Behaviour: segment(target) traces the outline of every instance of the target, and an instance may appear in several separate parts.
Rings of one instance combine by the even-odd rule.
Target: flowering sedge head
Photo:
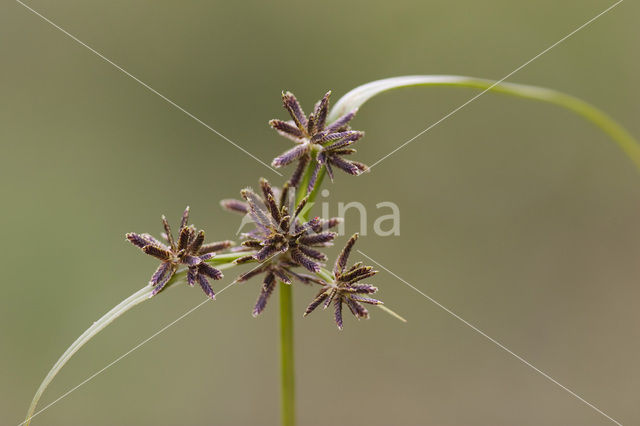
[[[317,102],[312,113],[306,116],[295,96],[289,92],[285,92],[282,96],[284,106],[293,120],[287,121],[273,119],[269,123],[279,134],[292,140],[296,145],[273,160],[272,165],[278,168],[297,161],[297,166],[288,183],[296,188],[300,183],[303,172],[313,157],[315,163],[309,179],[307,191],[311,191],[315,185],[320,169],[325,166],[328,175],[333,180],[335,167],[342,170],[351,175],[358,175],[368,170],[367,166],[359,162],[343,158],[357,152],[350,146],[364,136],[364,132],[351,130],[349,124],[358,110],[356,109],[340,117],[332,123],[326,124],[331,92],[327,92],[323,98]]]
[[[176,272],[180,265],[184,265],[187,269],[187,282],[191,287],[197,282],[208,297],[214,300],[215,294],[208,279],[218,280],[223,277],[222,272],[205,262],[214,257],[215,253],[231,246],[233,242],[223,241],[205,244],[205,234],[203,230],[198,231],[193,225],[188,225],[189,213],[189,206],[183,213],[178,233],[178,240],[174,239],[169,223],[163,215],[162,220],[165,233],[161,234],[165,242],[160,241],[149,234],[126,233],[128,240],[147,254],[159,259],[161,263],[152,276],[148,284],[154,286],[151,296],[155,295],[161,291]]]
[[[368,296],[377,292],[377,288],[369,284],[361,283],[361,281],[373,276],[377,273],[371,266],[364,266],[360,261],[347,269],[346,267],[350,253],[359,235],[355,233],[349,240],[336,261],[333,270],[333,282],[324,282],[323,287],[306,309],[305,316],[313,311],[322,304],[325,309],[333,303],[335,321],[339,329],[343,329],[343,305],[347,306],[353,315],[358,319],[370,317],[368,311],[363,304],[380,305],[384,303]]]
[[[289,186],[285,185],[281,191],[272,187],[266,179],[260,179],[261,195],[256,194],[251,188],[244,189],[241,193],[244,200],[223,200],[222,205],[228,210],[249,215],[255,225],[254,229],[242,235],[244,239],[242,245],[256,253],[237,259],[238,264],[253,261],[261,262],[261,265],[239,276],[237,280],[241,282],[260,274],[265,273],[262,291],[253,311],[254,317],[262,312],[275,286],[276,279],[290,285],[293,279],[306,283],[315,282],[319,280],[313,276],[295,271],[299,266],[312,273],[317,273],[327,256],[318,249],[331,245],[337,234],[328,230],[341,222],[340,218],[322,219],[317,217],[307,221],[300,218],[307,205],[307,197],[295,206],[289,201]]]

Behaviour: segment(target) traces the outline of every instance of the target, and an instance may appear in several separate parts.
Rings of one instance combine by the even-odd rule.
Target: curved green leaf
[[[43,380],[35,394],[28,411],[24,424],[28,426],[35,414],[35,410],[42,395],[48,386],[53,380],[58,373],[69,360],[79,349],[107,326],[124,313],[135,306],[149,299],[153,288],[152,286],[145,286],[117,305],[96,321],[69,346],[56,362]]]
[[[379,94],[398,88],[421,86],[452,86],[479,89],[484,90],[481,94],[488,91],[541,101],[557,105],[572,111],[596,125],[616,142],[636,166],[640,169],[640,144],[629,132],[608,115],[587,102],[573,96],[547,88],[488,80],[484,79],[463,76],[445,75],[418,75],[414,76],[403,76],[374,81],[355,88],[338,100],[330,112],[328,118],[329,123],[342,115],[362,105],[371,98]]]
[[[77,351],[87,343],[101,331],[126,312],[144,301],[150,300],[154,286],[145,286],[121,302],[96,321],[72,343],[56,362],[43,380],[35,394],[30,406],[25,420],[21,425],[29,426],[33,417],[38,414],[35,410],[42,395],[48,386],[53,380],[58,373]],[[232,253],[219,255],[212,259],[211,263],[216,264],[216,268],[221,270],[229,268],[236,265],[231,262],[239,257],[248,254],[244,252],[242,253]],[[186,282],[186,272],[183,270],[176,273],[165,286],[162,293],[177,284]]]

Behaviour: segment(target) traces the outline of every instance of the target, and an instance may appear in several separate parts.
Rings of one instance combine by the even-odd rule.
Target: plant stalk
[[[295,426],[296,421],[295,414],[295,372],[294,351],[292,289],[291,285],[280,282],[280,314],[281,364],[281,418],[283,426]],[[307,187],[315,165],[316,152],[312,152],[312,158],[304,175],[297,191],[296,198],[296,204],[300,202],[307,194]],[[308,203],[311,206],[316,197],[325,174],[324,166],[319,172],[316,182],[314,187],[309,195]],[[305,210],[301,215],[299,219],[303,222],[307,220],[309,210]]]
[[[281,282],[280,285],[280,326],[281,348],[281,404],[282,426],[294,426],[296,422],[295,419],[295,378],[294,355],[293,324],[292,295],[292,286]]]

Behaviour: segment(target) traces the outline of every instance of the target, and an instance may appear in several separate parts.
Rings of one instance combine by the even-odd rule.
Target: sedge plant
[[[477,89],[550,103],[567,109],[592,122],[612,138],[636,166],[640,169],[640,145],[626,130],[605,113],[583,100],[551,89],[461,76],[427,75],[397,77],[375,81],[358,87],[347,93],[330,108],[331,92],[327,92],[307,115],[293,93],[282,93],[282,103],[289,116],[286,120],[274,119],[268,123],[281,136],[290,139],[292,147],[272,160],[272,167],[291,169],[290,177],[276,187],[262,177],[255,190],[249,187],[240,191],[241,199],[221,200],[223,209],[251,218],[254,228],[240,236],[240,241],[226,240],[207,242],[204,232],[189,223],[189,207],[185,210],[174,233],[167,218],[162,217],[162,232],[159,239],[147,233],[126,233],[127,240],[144,253],[157,259],[159,264],[146,285],[106,313],[74,341],[60,357],[42,381],[29,407],[24,425],[29,425],[33,417],[38,414],[37,405],[48,385],[76,352],[119,316],[141,303],[166,294],[170,288],[183,284],[201,288],[208,299],[215,299],[215,282],[224,279],[224,272],[240,265],[248,264],[250,269],[238,275],[226,288],[236,283],[252,280],[259,283],[258,297],[250,313],[256,318],[265,310],[274,291],[279,291],[281,355],[281,417],[283,426],[295,426],[295,387],[292,291],[294,287],[315,287],[316,292],[302,312],[304,317],[317,310],[331,308],[337,329],[342,329],[345,323],[344,314],[348,312],[358,319],[369,318],[368,305],[377,307],[401,320],[405,320],[374,297],[378,289],[368,281],[378,272],[360,262],[350,263],[350,254],[358,238],[357,233],[343,243],[343,249],[332,263],[322,249],[333,244],[340,237],[332,230],[343,218],[324,218],[312,216],[311,212],[316,195],[327,177],[332,181],[338,171],[355,176],[368,172],[368,167],[355,159],[357,142],[364,137],[364,132],[352,129],[351,124],[361,106],[374,96],[397,88],[427,86],[450,86]]]

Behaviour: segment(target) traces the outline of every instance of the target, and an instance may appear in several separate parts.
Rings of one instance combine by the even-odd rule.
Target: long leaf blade
[[[614,140],[640,171],[640,143],[622,126],[605,113],[589,103],[578,98],[555,90],[535,86],[495,81],[473,77],[449,75],[415,75],[395,77],[374,81],[360,86],[350,91],[337,101],[330,112],[327,121],[332,122],[341,116],[354,109],[359,108],[372,97],[394,89],[424,86],[442,86],[463,87],[483,90],[550,103],[567,109],[579,115],[597,126]]]

